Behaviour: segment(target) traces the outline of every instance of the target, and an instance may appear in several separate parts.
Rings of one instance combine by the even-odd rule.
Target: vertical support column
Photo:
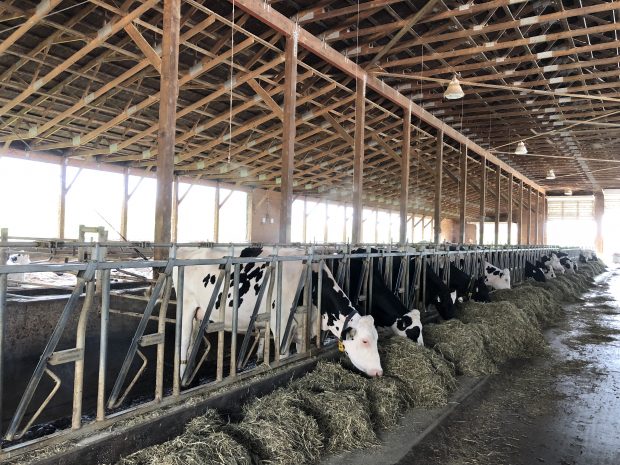
[[[480,208],[479,231],[479,243],[480,245],[484,244],[484,226],[486,215],[486,190],[487,180],[486,159],[482,157],[481,164],[481,170],[480,177],[481,175],[480,188]]]
[[[296,108],[297,64],[298,37],[296,29],[294,35],[286,38],[285,53],[285,65],[284,96],[282,152],[281,185],[281,196],[279,238],[279,243],[290,243],[291,237],[293,182],[294,157],[296,130],[295,120]]]
[[[401,180],[400,203],[400,221],[399,242],[404,245],[407,241],[407,213],[409,190],[410,158],[411,134],[411,114],[410,109],[404,109],[403,128],[403,143],[401,159]]]
[[[546,193],[543,197],[544,204],[543,213],[543,227],[542,225],[543,233],[543,245],[547,245],[548,243],[547,234],[547,230],[548,208],[548,203]]]
[[[540,232],[538,228],[538,227],[540,223],[540,192],[536,191],[536,213],[534,216],[534,242],[536,245],[540,244]]]
[[[499,244],[500,215],[501,201],[501,168],[498,166],[496,166],[496,188],[495,195],[496,193],[495,212],[495,220],[494,231],[495,235],[494,240],[494,244],[497,245]]]
[[[176,127],[176,105],[178,94],[178,70],[179,48],[180,12],[181,0],[164,0],[162,56],[160,87],[161,96],[159,108],[158,148],[157,163],[157,188],[155,218],[155,242],[164,243],[171,241],[172,195],[174,168],[175,135]],[[156,248],[155,253],[155,259],[164,259],[168,257],[168,248]]]
[[[510,246],[512,243],[512,233],[513,211],[513,190],[514,184],[513,173],[509,173],[508,178],[508,193],[507,216],[507,242]]]
[[[466,221],[467,191],[467,164],[468,150],[467,146],[464,146],[460,155],[460,173],[459,196],[459,232],[458,239],[459,243],[465,243]]]
[[[219,242],[219,230],[220,208],[220,186],[218,181],[216,184],[215,196],[214,201],[214,229],[213,234],[214,242],[217,243]]]
[[[527,200],[528,198],[527,206],[528,204],[527,211],[527,233],[526,240],[527,245],[531,245],[532,243],[531,225],[532,225],[531,216],[532,218],[532,188],[528,184],[527,189]]]
[[[129,169],[125,168],[123,174],[123,196],[121,210],[121,219],[120,228],[121,240],[127,240],[128,209],[129,195],[129,177],[128,170]],[[174,204],[173,206],[173,212],[174,210]],[[174,224],[173,227],[174,230]]]
[[[179,180],[177,175],[174,178],[172,204],[172,209],[171,232],[171,238],[172,242],[178,242],[178,221],[179,197]],[[251,201],[247,203],[251,206]]]
[[[304,197],[303,212],[303,242],[307,244],[307,215],[308,217],[307,208],[307,197]]]
[[[518,244],[523,245],[525,241],[524,240],[525,238],[523,224],[523,219],[524,197],[524,184],[522,178],[519,183],[519,190],[518,201],[519,205],[518,218]]]
[[[366,83],[365,76],[363,79],[357,79],[356,84],[355,124],[354,153],[353,182],[353,206],[352,229],[352,244],[360,243],[362,239],[362,216],[363,174],[364,152],[365,105]]]
[[[65,227],[66,205],[66,199],[67,189],[66,182],[67,160],[66,158],[63,158],[61,165],[60,180],[60,198],[58,214],[58,224],[59,238],[64,239],[65,235]]]
[[[443,143],[444,131],[440,129],[437,136],[437,152],[436,167],[435,186],[434,209],[434,241],[436,244],[440,244],[441,226],[441,215],[442,193],[443,167]]]
[[[595,250],[598,254],[602,254],[604,250],[603,229],[604,202],[604,196],[602,192],[596,192],[594,195],[594,215],[596,223]]]

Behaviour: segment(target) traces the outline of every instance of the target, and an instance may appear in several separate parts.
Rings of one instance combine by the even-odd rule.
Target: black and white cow
[[[545,282],[547,281],[545,273],[541,267],[535,265],[528,261],[526,261],[525,266],[525,278],[532,278],[538,282]]]
[[[536,267],[541,270],[541,271],[546,279],[547,280],[556,278],[556,274],[554,270],[551,266],[550,264],[546,264],[540,260],[537,260],[535,264]]]
[[[329,331],[341,340],[347,355],[354,366],[371,377],[383,375],[377,348],[378,335],[374,325],[373,317],[360,315],[339,286],[327,267],[323,267],[321,318],[322,330]],[[183,312],[181,326],[181,377],[187,366],[187,356],[191,339],[193,323],[204,318],[207,304],[212,296],[221,266],[217,265],[186,266],[183,299]],[[238,327],[244,331],[248,326],[259,291],[265,275],[266,263],[248,263],[243,265],[240,273]],[[298,261],[282,261],[282,275],[281,336],[277,344],[283,344],[284,328],[294,302],[297,287],[304,265]],[[238,251],[233,255],[243,257],[298,256],[307,254],[302,248],[248,247]],[[180,248],[176,256],[180,259],[219,259],[230,254],[230,247],[215,247],[213,248]],[[232,275],[224,320],[225,330],[232,331],[232,279]],[[300,325],[293,321],[292,333],[293,343],[298,344],[302,337]],[[275,335],[276,319],[275,301],[276,296],[274,291],[271,306],[271,332]],[[219,304],[221,293],[218,297],[216,307],[210,315],[210,322],[220,322]],[[318,316],[314,304],[309,321],[315,321]],[[313,268],[314,274],[319,272],[319,265],[315,264]],[[176,289],[178,280],[177,273],[173,277]],[[312,336],[316,336],[315,331],[316,325],[312,324]],[[274,272],[274,280],[279,278]]]
[[[496,267],[488,262],[485,262],[484,270],[485,276],[485,283],[489,286],[496,290],[505,289],[510,289],[511,285],[510,276],[510,271],[508,268],[502,269]]]
[[[471,299],[477,302],[490,302],[489,290],[485,283],[485,278],[484,276],[474,279],[451,262],[450,269],[449,290],[456,293],[457,301],[462,302],[465,300]]]
[[[587,263],[589,261],[593,261],[597,260],[597,258],[596,253],[590,250],[584,250],[580,252],[579,261],[579,262],[583,263]]]
[[[457,298],[457,291],[450,291],[450,289],[427,262],[426,267],[425,303],[427,306],[434,306],[443,319],[448,320],[454,318],[456,311],[455,303]],[[410,260],[410,268],[409,272],[410,282],[410,287],[413,283],[415,275],[415,265],[414,260]]]
[[[372,295],[371,314],[377,327],[388,328],[395,334],[402,337],[406,337],[423,346],[422,328],[422,324],[420,320],[420,312],[416,309],[409,311],[407,309],[385,283],[378,267],[378,260],[374,259],[373,264]],[[358,289],[362,278],[363,258],[358,259],[352,258],[350,261],[350,289]],[[358,254],[365,253],[366,249],[357,249],[351,253]],[[378,251],[374,249],[374,254]]]
[[[554,252],[549,253],[551,254],[541,257],[540,261],[546,266],[551,268],[558,274],[565,274],[565,269],[560,262],[560,257]]]
[[[27,265],[31,263],[30,256],[22,251],[18,253],[9,255],[5,265]],[[8,279],[13,281],[22,282],[24,281],[25,273],[12,273],[8,275]]]

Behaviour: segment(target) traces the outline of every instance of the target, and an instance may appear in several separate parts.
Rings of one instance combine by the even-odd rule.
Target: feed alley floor
[[[417,444],[414,436],[419,417],[407,414],[399,428],[383,435],[382,445],[374,450],[361,451],[330,458],[326,463],[344,465],[379,464],[392,465],[534,465],[541,464],[574,465],[620,465],[620,269],[612,269],[597,278],[597,287],[583,296],[583,302],[566,306],[566,316],[559,324],[545,333],[551,349],[547,355],[533,360],[519,361],[504,367],[501,374],[489,378],[486,383],[454,408],[451,414]]]

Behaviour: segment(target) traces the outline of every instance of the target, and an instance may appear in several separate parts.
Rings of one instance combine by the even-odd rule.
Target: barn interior
[[[425,305],[426,268],[415,274],[416,286],[406,290],[392,284],[390,266],[406,256],[430,266],[449,285],[450,275],[441,261],[462,252],[461,268],[473,276],[483,274],[484,261],[511,272],[514,286],[527,285],[526,264],[560,251],[577,263],[580,257],[604,257],[608,265],[620,261],[620,240],[615,233],[620,216],[620,124],[618,15],[620,2],[595,0],[337,0],[1,0],[0,9],[0,367],[0,457],[7,460],[55,445],[84,431],[92,433],[120,419],[157,410],[195,392],[208,392],[265,371],[260,363],[241,359],[257,350],[253,340],[233,337],[216,323],[197,343],[214,348],[199,361],[203,371],[178,380],[180,321],[176,269],[197,264],[176,262],[181,246],[241,248],[253,244],[302,247],[296,257],[305,264],[326,262],[349,295],[349,271],[335,272],[357,246],[363,246],[368,270],[378,263],[388,286],[405,305]],[[264,338],[267,364],[284,365],[277,343],[269,343],[269,320],[259,317],[256,341]],[[368,271],[351,301],[370,312],[374,273]],[[325,347],[309,336],[291,363],[325,355]],[[601,302],[614,308],[614,271],[600,282]],[[246,263],[240,258],[222,265],[222,282],[235,290],[234,272]],[[76,403],[77,377],[86,378],[84,404]],[[119,355],[100,365],[109,346],[118,347]],[[282,294],[267,278],[264,293]],[[313,295],[299,291],[296,297],[307,306]],[[28,261],[8,263],[15,254],[29,255]],[[616,344],[614,322],[605,342]],[[126,447],[108,458],[115,461],[131,450]],[[438,315],[421,310],[425,324]],[[135,356],[150,360],[143,372]],[[98,316],[111,312],[110,328]],[[82,421],[75,408],[90,411]],[[53,372],[48,360],[63,367]],[[280,270],[274,262],[272,283]],[[64,381],[54,388],[54,375]],[[124,398],[134,386],[138,394]]]

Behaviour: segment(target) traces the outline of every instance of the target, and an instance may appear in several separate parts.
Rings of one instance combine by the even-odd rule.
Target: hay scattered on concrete
[[[315,463],[319,458],[323,448],[324,437],[315,419],[299,408],[299,397],[289,389],[279,389],[268,395],[257,399],[244,407],[244,417],[242,421],[228,426],[229,430],[234,437],[248,446],[261,462],[276,465],[294,465],[302,463]]]
[[[380,341],[379,348],[384,375],[395,377],[403,382],[403,389],[406,389],[415,407],[435,407],[447,404],[448,393],[456,386],[454,368],[448,361],[432,350],[418,345],[409,339],[400,337],[392,337]]]
[[[208,410],[205,415],[197,417],[189,422],[184,433],[169,441],[140,450],[120,460],[117,465],[248,465],[252,463],[248,450],[224,431],[225,427],[216,411]]]
[[[439,324],[428,324],[424,326],[424,339],[426,344],[438,352],[447,360],[454,364],[457,374],[476,377],[497,372],[497,367],[489,355],[485,347],[484,336],[484,328],[478,323],[465,324],[456,318]]]
[[[471,301],[466,303],[459,309],[457,317],[466,323],[480,323],[487,351],[495,363],[500,364],[510,359],[530,357],[541,354],[544,350],[545,344],[541,330],[534,317],[520,309],[510,302],[505,301],[486,303],[479,303]]]
[[[527,283],[512,289],[498,290],[490,293],[490,297],[493,302],[506,301],[513,303],[519,308],[533,315],[537,321],[543,328],[548,326],[558,320],[563,313],[562,307],[559,304],[549,290],[532,285],[529,281]]]

